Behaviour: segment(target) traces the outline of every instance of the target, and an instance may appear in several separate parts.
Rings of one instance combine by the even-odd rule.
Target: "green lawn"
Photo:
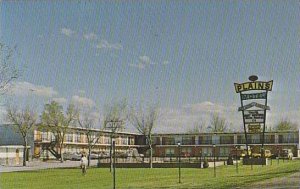
[[[181,168],[182,182],[180,185],[178,182],[178,168],[168,169],[117,169],[116,174],[116,188],[130,188],[134,189],[143,188],[222,188],[231,188],[237,186],[250,186],[250,183],[268,179],[270,178],[286,176],[300,170],[300,161],[281,162],[278,166],[276,161],[273,161],[273,165],[265,166],[253,166],[253,170],[251,170],[251,166],[239,166],[239,174],[236,174],[235,166],[225,166],[217,167],[216,178],[212,177],[214,176],[213,168],[203,169],[199,169]],[[109,171],[109,169],[100,168],[89,168],[86,176],[82,176],[79,168],[73,169],[51,169],[38,171],[6,173],[1,173],[0,178],[0,189],[23,188],[37,189],[44,188],[57,188],[61,189],[66,188],[112,188],[112,175]]]

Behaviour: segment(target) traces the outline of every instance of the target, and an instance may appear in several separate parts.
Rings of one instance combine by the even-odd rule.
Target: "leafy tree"
[[[8,91],[11,82],[19,77],[19,71],[16,67],[12,60],[15,49],[11,48],[6,45],[2,43],[0,43],[0,93],[1,95],[6,93]]]
[[[298,129],[298,125],[297,124],[290,121],[289,119],[285,118],[286,119],[281,119],[277,125],[275,126],[275,130],[278,131],[296,130]]]
[[[210,125],[207,128],[208,131],[213,132],[225,132],[228,128],[228,124],[225,118],[221,117],[219,114],[215,113],[211,115]]]
[[[44,108],[44,110],[42,114],[42,125],[45,127],[54,134],[56,143],[58,144],[59,150],[59,154],[61,162],[64,162],[62,150],[64,146],[65,138],[65,133],[66,135],[68,129],[77,116],[77,112],[76,112],[73,104],[69,105],[65,114],[63,112],[63,107],[58,103],[54,101],[53,100],[50,104],[46,104]]]
[[[32,110],[27,107],[25,109],[19,110],[15,107],[8,107],[7,110],[7,117],[8,121],[12,123],[15,127],[17,132],[20,133],[21,136],[23,140],[23,144],[24,148],[23,153],[23,166],[26,166],[27,153],[28,147],[27,149],[28,139],[29,135],[30,135],[37,123],[38,116],[36,112]]]
[[[150,161],[149,159],[150,168],[152,168],[153,150],[153,141],[152,137],[154,126],[155,128],[155,122],[157,121],[158,117],[158,112],[156,107],[154,106],[149,106],[144,109],[140,107],[137,109],[131,108],[131,113],[130,111],[129,119],[132,125],[136,128],[139,133],[145,136],[146,140],[150,150]]]

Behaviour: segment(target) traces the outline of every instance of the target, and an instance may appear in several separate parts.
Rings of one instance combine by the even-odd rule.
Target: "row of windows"
[[[188,137],[181,137],[181,138],[177,136],[175,137],[155,137],[154,140],[154,144],[159,145],[175,145],[179,142],[183,145],[194,145],[217,144],[234,144],[234,136],[214,136],[216,137],[209,135],[211,136]],[[278,135],[278,138],[276,142],[275,139],[275,135],[265,135],[264,139],[264,143],[270,144],[277,143],[298,143],[299,139],[297,135],[295,134],[288,134],[286,135]],[[262,138],[263,138],[261,134],[252,135],[254,134],[247,136],[247,140],[249,144],[257,144],[262,143]],[[238,144],[245,143],[245,136],[243,135],[238,135],[237,138],[237,142]]]
[[[87,143],[88,141],[86,136],[82,133],[78,133],[70,134],[69,133],[65,135],[65,142],[73,143],[71,142],[78,143]],[[39,141],[46,142],[55,140],[55,136],[53,134],[46,132],[42,132],[40,133],[35,135],[35,141]],[[91,141],[95,142],[99,144],[111,144],[111,140],[110,136],[102,136],[99,138],[98,139],[95,135],[91,135]],[[134,138],[132,137],[119,137],[114,140],[116,140],[116,144],[129,145],[131,144],[132,146],[134,143]]]

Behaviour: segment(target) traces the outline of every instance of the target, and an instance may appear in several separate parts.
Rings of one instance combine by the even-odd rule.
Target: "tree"
[[[63,112],[63,108],[61,105],[54,101],[53,100],[50,104],[46,104],[44,108],[44,110],[42,114],[42,125],[45,127],[54,134],[55,138],[55,142],[58,144],[59,150],[59,154],[61,162],[63,162],[63,155],[62,150],[64,146],[65,137],[65,133],[66,135],[68,129],[77,116],[77,112],[76,112],[73,104],[69,105],[65,114]]]
[[[127,115],[127,101],[125,100],[121,100],[123,101],[116,102],[111,105],[107,105],[106,108],[104,118],[104,129],[109,130],[111,131],[110,138],[111,147],[110,148],[110,162],[111,166],[110,167],[110,172],[112,169],[112,138],[116,137],[115,136],[115,133],[120,130],[123,130],[125,123]]]
[[[219,114],[215,113],[211,115],[210,125],[207,128],[208,131],[213,132],[223,132],[227,130],[228,124],[225,118],[221,117],[220,116]]]
[[[90,161],[91,151],[99,140],[101,136],[92,130],[95,129],[96,122],[96,118],[93,115],[93,113],[91,109],[81,109],[80,113],[77,114],[77,119],[79,126],[83,129],[82,131],[86,137],[87,138],[88,148],[88,166],[90,166]]]
[[[290,121],[289,119],[285,118],[286,119],[281,119],[277,125],[275,126],[275,130],[278,131],[285,131],[292,130],[296,130],[298,129],[298,125],[297,124]]]
[[[20,133],[21,136],[23,140],[23,144],[24,148],[23,153],[23,166],[26,166],[27,152],[27,150],[28,138],[37,123],[38,116],[36,112],[32,110],[27,107],[25,109],[19,110],[18,111],[16,107],[8,107],[7,110],[7,117],[8,121],[12,123],[15,127],[17,132]]]
[[[158,112],[156,107],[154,106],[150,106],[144,109],[142,108],[141,107],[137,109],[131,108],[129,119],[132,125],[136,128],[139,133],[145,136],[148,147],[149,145],[150,153],[150,161],[149,159],[150,168],[152,168],[153,150],[153,142],[152,138],[153,130],[155,127],[155,122],[157,121],[158,117]]]
[[[11,85],[10,84],[11,82],[19,77],[19,71],[16,67],[14,63],[12,61],[13,55],[15,51],[15,49],[13,49],[2,43],[0,43],[0,94],[2,95],[6,93]]]
[[[206,128],[206,124],[205,121],[199,120],[193,123],[193,128],[192,128],[187,131],[187,133],[191,133],[192,134],[204,132],[204,128]]]

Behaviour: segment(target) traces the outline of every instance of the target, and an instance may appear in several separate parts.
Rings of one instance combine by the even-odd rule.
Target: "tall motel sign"
[[[258,77],[254,75],[249,77],[250,82],[240,83],[234,83],[236,93],[240,94],[241,107],[237,110],[242,112],[243,121],[245,138],[246,147],[247,151],[247,155],[249,156],[248,147],[248,140],[247,133],[262,133],[261,153],[261,157],[264,157],[264,151],[263,153],[265,139],[266,119],[266,111],[271,109],[267,104],[268,91],[272,91],[273,80],[269,81],[257,81]]]

